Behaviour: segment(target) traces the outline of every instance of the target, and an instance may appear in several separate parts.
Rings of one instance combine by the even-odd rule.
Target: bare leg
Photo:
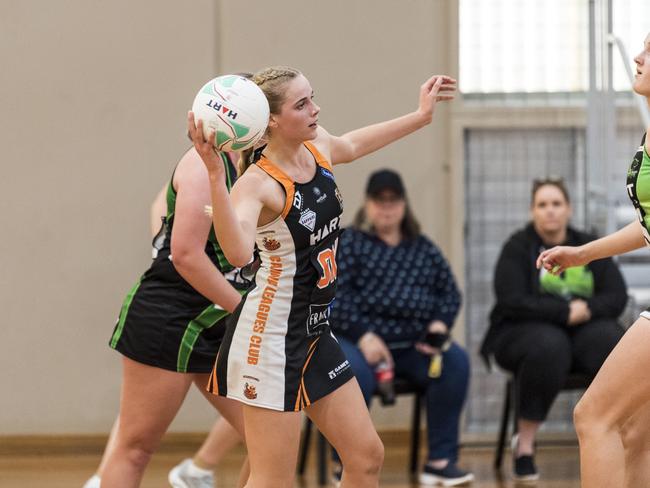
[[[344,467],[341,488],[374,488],[379,486],[379,477],[384,455],[383,445],[373,425],[357,380],[353,378],[341,387],[325,397],[319,400],[306,409],[307,414],[337,451]]]
[[[110,453],[102,474],[101,488],[134,488],[138,487],[151,456],[159,444],[161,439],[180,407],[192,382],[192,375],[173,372],[145,365],[123,357],[123,377],[120,410],[120,423],[114,447]]]
[[[250,477],[245,488],[292,488],[295,474],[300,433],[301,414],[297,412],[282,412],[261,408],[243,405],[243,409],[246,428],[246,441],[248,449],[251,471]]]
[[[110,431],[106,446],[101,458],[100,463],[94,475],[101,477],[109,456],[114,448],[117,432],[119,424],[119,414],[114,422]]]
[[[625,451],[625,487],[630,488],[645,486],[650,478],[650,404],[646,404],[639,410],[635,416],[626,421],[622,428],[622,439]]]
[[[229,451],[242,441],[244,437],[244,426],[242,404],[236,401],[214,395],[206,390],[209,374],[194,374],[195,384],[199,390],[206,398],[222,414],[222,418],[216,421],[207,437],[193,459],[196,466],[205,469],[213,470],[225,455]],[[247,457],[242,466],[237,487],[244,487],[250,474],[250,465]]]
[[[193,460],[196,466],[203,469],[214,470],[219,463],[230,450],[242,442],[242,438],[239,434],[224,418],[220,418],[214,423],[210,432],[199,449],[194,456]]]
[[[209,374],[191,374],[195,384],[199,390],[210,403],[220,412],[223,417],[235,430],[239,434],[240,439],[244,438],[244,422],[242,406],[240,402],[210,393],[205,389],[209,378]]]
[[[534,445],[536,434],[541,425],[541,422],[519,419],[518,422],[518,442],[516,456],[530,455],[534,455]]]
[[[617,486],[624,486],[625,474],[625,458],[621,431],[626,420],[637,414],[643,406],[650,401],[650,383],[646,374],[650,369],[650,320],[640,317],[623,337],[606,360],[590,386],[576,407],[574,414],[576,428],[580,443],[582,488],[609,488]]]

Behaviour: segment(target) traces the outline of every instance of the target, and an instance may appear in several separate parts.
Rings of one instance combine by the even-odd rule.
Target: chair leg
[[[511,411],[513,412],[512,423],[513,421],[512,429],[513,435],[518,433],[518,425],[519,413],[517,397],[518,399],[519,394],[518,394],[516,377],[514,377],[510,380],[511,388],[510,400],[511,402]]]
[[[420,392],[416,392],[414,402],[412,417],[411,437],[410,460],[410,472],[413,476],[417,472],[419,463],[420,433],[421,416],[422,396]]]
[[[318,447],[318,482],[321,487],[327,484],[327,457],[328,445],[327,441],[320,431],[317,431]]]
[[[510,414],[512,390],[511,379],[509,379],[506,384],[505,389],[505,397],[503,405],[502,416],[500,425],[499,434],[494,461],[494,468],[498,470],[501,469],[507,434],[509,420]]]
[[[298,472],[300,475],[304,475],[310,445],[312,426],[311,420],[305,416],[304,431],[300,448],[299,455]]]

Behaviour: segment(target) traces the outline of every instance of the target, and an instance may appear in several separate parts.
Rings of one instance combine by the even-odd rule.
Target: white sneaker
[[[96,474],[89,479],[85,483],[82,488],[100,488],[100,477]]]
[[[168,477],[168,481],[173,488],[214,488],[214,477],[211,471],[201,469],[193,465],[192,459],[186,459],[170,470]]]

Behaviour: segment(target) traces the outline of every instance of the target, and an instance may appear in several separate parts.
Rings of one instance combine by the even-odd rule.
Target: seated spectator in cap
[[[494,275],[496,302],[490,316],[490,327],[480,350],[484,356],[493,356],[501,367],[514,373],[517,384],[518,435],[513,439],[514,475],[517,480],[536,480],[539,476],[534,461],[534,444],[536,432],[544,421],[554,400],[570,372],[580,372],[592,378],[624,333],[617,320],[627,302],[626,286],[617,265],[609,258],[593,262],[585,266],[570,268],[557,277],[535,266],[540,251],[558,245],[581,245],[595,238],[569,226],[571,209],[568,191],[561,180],[548,179],[534,181],[531,198],[531,222],[515,233],[506,241],[497,263]]]
[[[400,175],[390,170],[381,170],[372,174],[368,180],[365,203],[358,213],[354,225],[341,234],[337,255],[338,287],[330,321],[335,334],[352,367],[368,405],[378,386],[376,372],[377,366],[394,368],[395,377],[407,379],[426,392],[428,448],[428,461],[420,475],[421,484],[445,483],[447,487],[473,480],[473,475],[457,467],[460,416],[466,397],[470,367],[467,353],[448,337],[461,303],[461,297],[448,263],[436,245],[421,233],[419,225],[409,207]]]

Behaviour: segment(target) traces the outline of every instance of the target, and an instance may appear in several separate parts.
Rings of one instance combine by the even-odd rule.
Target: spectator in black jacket
[[[518,436],[513,439],[515,479],[532,480],[539,478],[533,457],[535,435],[547,415],[551,405],[570,372],[581,372],[593,378],[624,332],[617,320],[627,301],[626,286],[618,267],[611,259],[604,259],[582,266],[568,269],[558,277],[536,267],[536,259],[542,250],[558,245],[581,245],[595,238],[568,226],[572,207],[563,181],[548,179],[534,182],[531,201],[532,222],[509,238],[503,248],[495,269],[494,280],[496,303],[490,315],[490,326],[481,350],[484,355],[493,355],[499,365],[515,374],[519,394],[516,400],[519,414]]]
[[[368,404],[378,386],[376,370],[381,363],[394,370],[394,374],[420,386],[426,393],[427,426],[429,451],[428,462],[420,476],[421,484],[453,486],[471,481],[474,475],[457,468],[459,424],[468,386],[469,362],[467,352],[448,337],[461,304],[461,297],[448,263],[436,245],[420,233],[419,225],[409,209],[403,184],[398,174],[388,169],[374,172],[368,181],[365,204],[359,212],[353,227],[345,230],[340,239],[337,256],[338,278],[336,298],[331,314],[330,323],[353,370]],[[433,340],[426,343],[429,331]]]

